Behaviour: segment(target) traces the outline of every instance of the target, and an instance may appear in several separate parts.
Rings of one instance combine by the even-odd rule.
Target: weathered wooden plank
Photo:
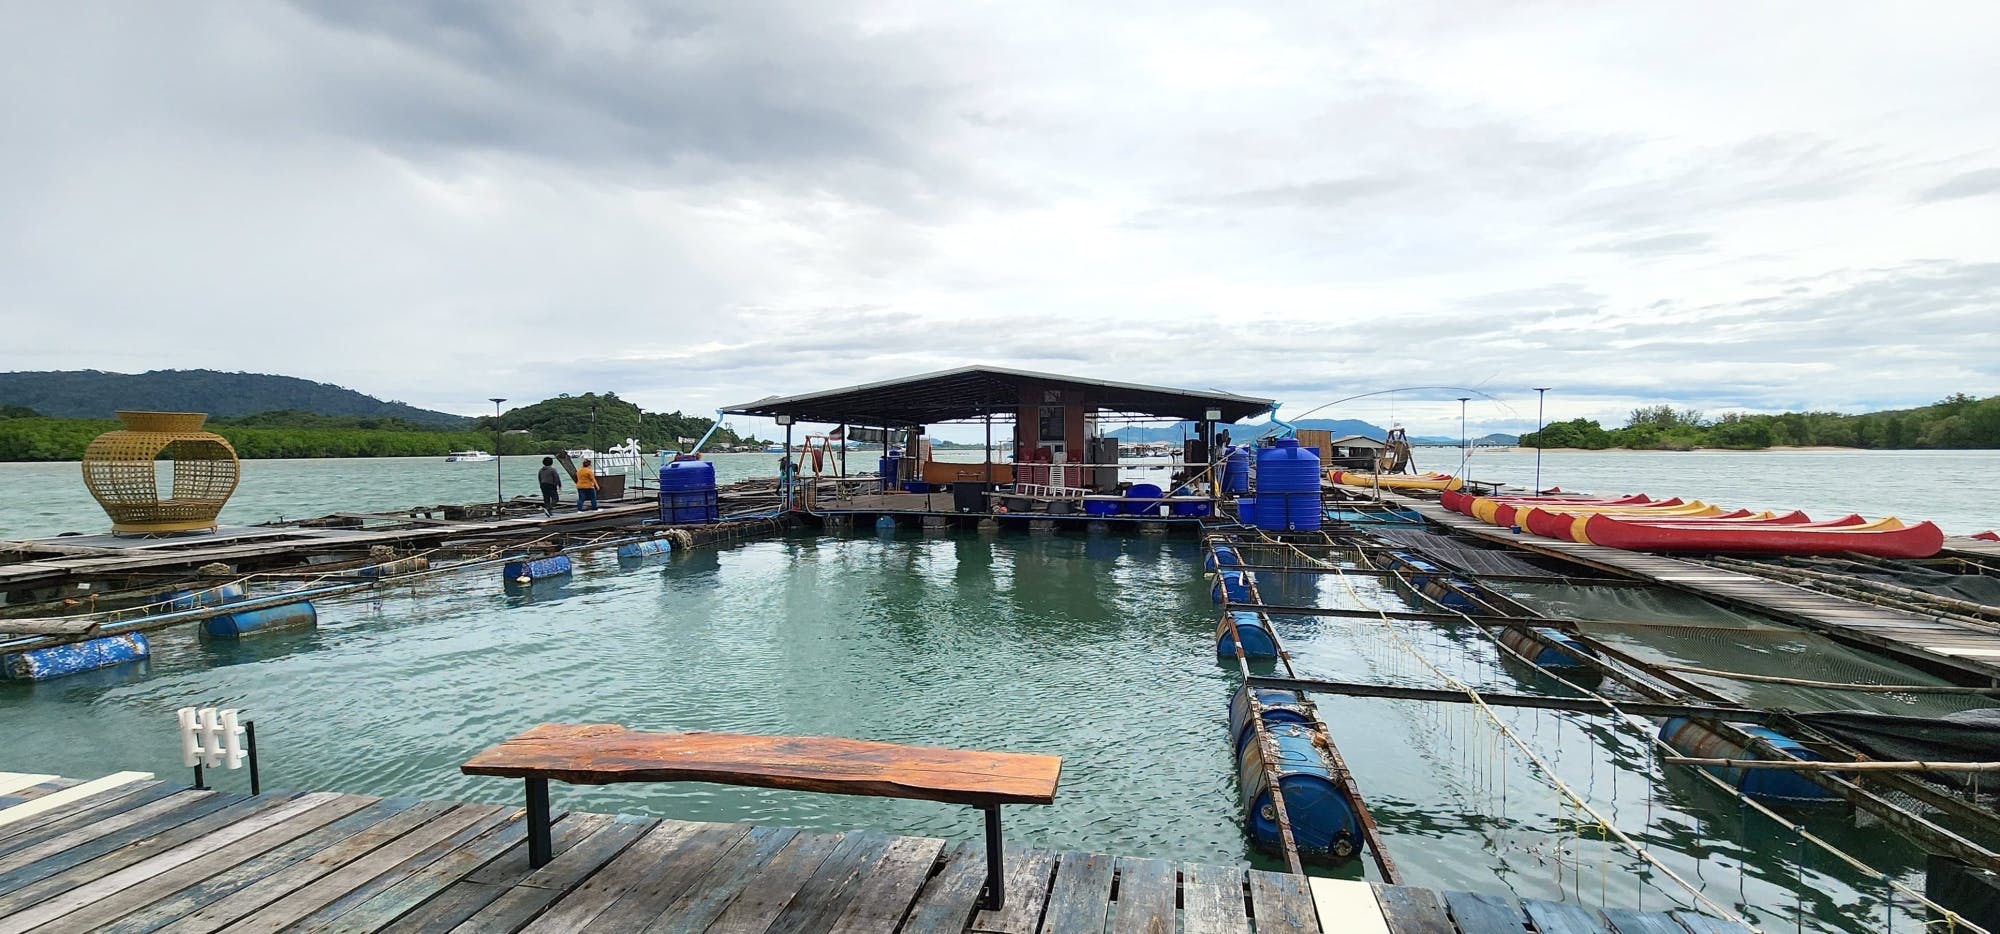
[[[785,845],[751,884],[734,899],[711,927],[712,931],[740,934],[758,934],[768,929],[845,839],[844,835],[801,832]]]
[[[619,818],[608,814],[562,812],[560,817],[552,816],[552,857],[559,857],[577,844],[610,825]],[[525,841],[504,852],[500,856],[466,876],[466,881],[487,884],[510,885],[518,884],[536,870],[529,865]],[[638,822],[642,819],[632,818],[627,822]]]
[[[974,916],[970,931],[996,934],[1032,934],[1036,929],[1044,907],[1056,861],[1054,852],[1046,850],[1029,850],[1025,852],[1010,851],[1006,857],[1004,883],[1005,903],[1000,911],[982,909]]]
[[[60,808],[72,802],[91,798],[103,792],[150,779],[154,776],[149,772],[126,771],[114,773],[88,782],[67,784],[46,794],[36,796],[25,802],[0,811],[0,827],[8,826]]]
[[[861,881],[860,887],[831,927],[830,934],[869,934],[882,931],[893,931],[905,916],[928,877],[946,842],[937,838],[898,837],[893,839],[883,857]]]
[[[1116,901],[1111,928],[1113,934],[1175,934],[1178,928],[1177,909],[1179,898],[1178,870],[1170,860],[1121,856],[1117,862],[1118,875]]]
[[[100,797],[77,802],[0,829],[0,856],[20,848],[81,827],[96,825],[120,813],[184,791],[186,789],[159,782],[144,782],[111,790]]]
[[[439,846],[450,845],[448,850],[406,876],[340,913],[330,922],[324,922],[311,930],[349,934],[377,931],[416,908],[513,847],[526,841],[525,815],[502,813],[498,825],[477,824],[475,828],[486,827],[484,832],[461,843],[464,833]],[[553,817],[555,827],[561,827],[561,820]]]
[[[638,840],[618,853],[571,893],[553,903],[548,910],[526,927],[524,931],[546,934],[581,930],[633,886],[644,884],[684,838],[703,827],[719,825],[677,821],[661,821]],[[476,916],[468,924],[480,919]]]
[[[1184,927],[1186,934],[1229,934],[1247,934],[1249,928],[1244,891],[1243,872],[1239,867],[1185,862],[1182,866],[1183,877]]]
[[[748,887],[761,869],[789,844],[798,833],[795,829],[758,826],[716,862],[705,875],[688,887],[645,931],[652,932],[679,932],[683,934],[704,931],[721,916],[733,899]]]
[[[368,799],[349,799],[335,792],[305,794],[280,806],[250,816],[76,888],[0,920],[0,934],[19,934],[47,924],[49,930],[95,930],[215,871],[225,869],[349,813],[368,803]]]
[[[290,796],[270,796],[260,801],[247,801],[241,796],[212,795],[72,848],[68,848],[1,876],[0,916],[4,916],[149,857],[254,812],[283,804]]]
[[[779,914],[768,929],[771,934],[823,934],[849,903],[859,887],[859,879],[877,865],[887,851],[889,839],[886,835],[873,831],[858,831],[843,835],[841,841]]]
[[[231,934],[270,934],[296,924],[305,930],[324,924],[449,851],[505,821],[520,818],[500,806],[466,804],[456,808],[263,907],[230,927]]]
[[[1540,934],[1610,934],[1594,913],[1577,905],[1537,899],[1523,899],[1521,904]]]
[[[917,747],[842,738],[770,736],[717,733],[645,733],[610,724],[542,724],[482,752],[460,767],[467,774],[512,777],[542,777],[579,784],[644,781],[697,781],[868,796],[910,798],[967,804],[1052,803],[1060,774],[1059,756]]]
[[[456,934],[517,930],[559,899],[567,895],[655,828],[659,822],[654,819],[617,818],[544,866],[531,872],[527,876],[451,929]]]
[[[620,894],[618,898],[591,921],[585,930],[604,931],[636,931],[644,928],[655,919],[696,881],[701,878],[730,850],[748,838],[751,828],[745,824],[706,823],[681,839],[643,879]]]
[[[114,836],[129,829],[190,808],[205,807],[212,810],[228,803],[218,792],[169,789],[136,806],[86,821],[87,815],[80,815],[7,842],[0,857],[0,892],[10,888],[9,874],[51,855],[64,853],[103,839],[107,849],[123,844],[113,841]],[[182,816],[189,819],[206,811],[196,811]]]
[[[1521,934],[1525,926],[1526,916],[1515,899],[1505,896],[1454,891],[1442,893],[1447,909],[1463,934]]]
[[[983,847],[976,841],[964,841],[953,846],[945,858],[943,867],[925,883],[907,917],[905,931],[962,931],[967,927],[985,883],[986,865]]]
[[[1367,882],[1313,877],[1308,882],[1323,931],[1348,934],[1388,934],[1388,926],[1374,888]]]
[[[263,880],[302,860],[321,852],[362,831],[415,805],[414,798],[378,802],[248,861],[204,879],[121,919],[99,934],[139,934],[158,928]]]
[[[1320,930],[1306,876],[1249,869],[1245,874],[1250,890],[1252,914],[1259,934],[1316,934]]]
[[[1376,895],[1386,925],[1393,934],[1455,934],[1455,928],[1437,893],[1427,889],[1396,885],[1374,884]]]
[[[1616,934],[1686,934],[1686,929],[1665,913],[1644,913],[1627,909],[1602,909],[1604,919]]]
[[[1672,911],[1673,917],[1694,934],[1753,934],[1752,929],[1746,925],[1739,922],[1726,920],[1687,910]]]
[[[1113,857],[1102,854],[1069,851],[1060,854],[1042,926],[1045,931],[1103,931],[1109,912],[1115,866]]]

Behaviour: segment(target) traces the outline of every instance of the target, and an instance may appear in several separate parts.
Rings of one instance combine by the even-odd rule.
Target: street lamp
[[[1466,437],[1466,404],[1470,397],[1458,397],[1457,401],[1461,402],[1461,465],[1458,475],[1463,483],[1467,481],[1466,474],[1469,456],[1469,448]]]
[[[1551,387],[1533,387],[1538,394],[1538,413],[1537,428],[1538,440],[1536,446],[1535,486],[1532,492],[1539,495],[1542,489],[1541,482],[1541,457],[1544,441],[1539,434],[1543,430],[1544,421],[1543,414],[1544,410],[1545,394]]]
[[[504,505],[504,500],[502,476],[502,431],[499,419],[501,411],[500,404],[507,400],[503,397],[489,397],[495,406],[495,448],[494,457],[496,465],[496,510],[495,517],[499,518],[500,512]]]

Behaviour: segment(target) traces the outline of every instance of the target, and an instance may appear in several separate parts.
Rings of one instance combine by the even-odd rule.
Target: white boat
[[[636,439],[628,438],[623,444],[614,446],[603,452],[586,449],[569,450],[565,451],[571,459],[579,464],[585,459],[591,459],[593,470],[600,474],[630,470],[643,471],[645,466],[645,455]]]
[[[494,460],[494,455],[480,450],[463,451],[451,452],[446,456],[446,461],[450,463],[469,462],[482,462]]]

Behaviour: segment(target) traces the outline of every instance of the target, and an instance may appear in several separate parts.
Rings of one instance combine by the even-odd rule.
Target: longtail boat
[[[1943,548],[1944,533],[1929,520],[1909,526],[1891,517],[1855,525],[1817,526],[1775,524],[1687,523],[1652,522],[1629,516],[1594,514],[1583,519],[1584,538],[1588,543],[1629,550],[1664,552],[1716,552],[1820,556],[1852,553],[1889,558],[1923,558],[1933,556]]]

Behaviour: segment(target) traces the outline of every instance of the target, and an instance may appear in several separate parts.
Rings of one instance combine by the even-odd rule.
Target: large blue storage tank
[[[1222,491],[1226,493],[1242,493],[1250,490],[1250,454],[1247,446],[1232,446],[1227,447],[1222,476]]]
[[[676,525],[711,523],[719,520],[719,509],[714,465],[706,461],[676,461],[662,465],[659,473],[660,519],[663,524]]]
[[[1301,447],[1296,438],[1279,438],[1273,447],[1259,449],[1257,464],[1257,503],[1254,516],[1256,528],[1274,531],[1316,531],[1322,527],[1322,515],[1320,458],[1314,449]]]

